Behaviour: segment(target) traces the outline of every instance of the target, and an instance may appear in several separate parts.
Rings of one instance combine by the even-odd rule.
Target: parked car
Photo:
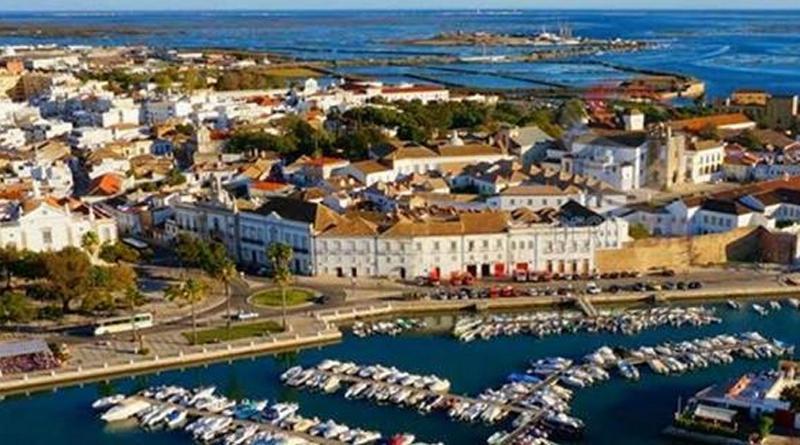
[[[593,281],[590,282],[586,284],[586,292],[591,295],[595,295],[601,293],[602,289]]]

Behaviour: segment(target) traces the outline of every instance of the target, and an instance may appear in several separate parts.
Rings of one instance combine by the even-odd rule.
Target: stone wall
[[[783,263],[794,256],[794,243],[790,243],[784,234],[772,234],[764,228],[749,227],[734,230],[726,233],[674,238],[651,238],[629,242],[620,250],[598,251],[596,258],[597,269],[601,272],[626,271],[644,271],[665,268],[683,270],[695,266],[703,266],[735,262],[771,261]]]

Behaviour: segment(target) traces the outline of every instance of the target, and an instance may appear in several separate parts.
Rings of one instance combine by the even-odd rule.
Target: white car
[[[602,289],[594,282],[588,282],[586,286],[586,292],[591,295],[595,295],[601,293]]]
[[[237,313],[232,317],[236,320],[241,321],[251,320],[259,317],[261,315],[256,312],[251,312],[241,311]]]

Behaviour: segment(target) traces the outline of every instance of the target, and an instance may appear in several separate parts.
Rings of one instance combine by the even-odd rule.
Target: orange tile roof
[[[288,185],[284,183],[273,181],[253,181],[250,185],[250,189],[255,189],[261,191],[269,192],[282,190],[288,187]]]
[[[92,182],[90,188],[90,195],[100,195],[111,196],[121,192],[123,185],[123,178],[120,176],[112,173],[108,173],[95,178]]]
[[[720,127],[752,123],[752,121],[745,115],[741,113],[734,113],[730,114],[723,114],[700,117],[689,119],[673,121],[669,124],[673,129],[682,130],[690,132],[698,132],[709,126]]]

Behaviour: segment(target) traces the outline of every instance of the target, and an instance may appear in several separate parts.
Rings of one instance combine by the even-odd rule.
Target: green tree
[[[23,294],[15,292],[6,292],[0,296],[0,324],[4,324],[10,322],[24,323],[33,319],[36,312],[28,297]]]
[[[172,186],[176,186],[184,184],[187,180],[184,174],[177,168],[174,168],[169,171],[164,180],[167,185]]]
[[[136,285],[133,285],[126,288],[124,294],[124,300],[130,314],[132,322],[132,338],[133,342],[138,344],[136,352],[137,353],[144,350],[143,339],[141,335],[139,335],[137,326],[134,318],[137,313],[137,307],[144,298]]]
[[[184,90],[188,92],[192,92],[198,89],[204,88],[206,85],[205,78],[195,67],[189,67],[183,74],[183,78],[182,82]]]
[[[96,232],[92,231],[87,231],[89,232],[84,233],[81,239],[81,247],[88,252],[91,257],[94,257],[97,252],[97,249],[100,244],[100,239]]]
[[[61,308],[64,313],[70,312],[72,303],[80,300],[87,290],[91,282],[91,276],[92,266],[86,253],[76,247],[68,247],[58,252],[51,252],[44,255],[43,260],[44,273],[47,280],[47,287],[53,297],[61,303]]]
[[[201,242],[200,249],[200,257],[199,266],[214,280],[223,285],[226,301],[226,326],[229,334],[232,317],[231,310],[231,284],[237,275],[237,270],[235,264],[230,258],[226,248],[222,243],[216,242],[207,243]]]
[[[763,150],[764,147],[761,141],[753,131],[748,129],[749,130],[745,130],[736,137],[734,140],[746,148],[752,150]]]
[[[763,438],[769,435],[772,431],[774,427],[774,419],[770,416],[762,415],[759,420],[759,435]]]
[[[12,284],[12,278],[14,274],[15,267],[18,267],[22,259],[22,255],[16,247],[12,245],[4,247],[0,247],[0,267],[2,270],[6,283],[5,285],[6,289],[10,289]]]
[[[632,239],[636,240],[648,238],[651,236],[646,226],[640,223],[632,223],[629,227],[629,235]]]
[[[293,278],[290,265],[293,255],[292,247],[287,244],[277,242],[270,244],[267,250],[267,255],[272,266],[273,280],[279,287],[281,291],[282,301],[282,323],[284,331],[287,327],[287,313],[286,290],[287,286],[291,284]]]
[[[122,262],[131,263],[137,263],[141,258],[140,253],[135,249],[121,242],[117,242],[113,243],[105,243],[100,247],[99,258],[110,263],[118,263]]]
[[[164,293],[166,298],[171,301],[174,301],[180,304],[188,304],[191,309],[191,315],[193,343],[197,343],[197,333],[196,310],[196,306],[204,301],[208,295],[208,287],[203,281],[193,278],[189,278],[188,280],[178,283],[173,284],[166,288]]]
[[[587,115],[585,109],[585,104],[579,99],[570,99],[561,106],[558,112],[558,121],[561,126],[565,128],[569,128],[581,122]]]

